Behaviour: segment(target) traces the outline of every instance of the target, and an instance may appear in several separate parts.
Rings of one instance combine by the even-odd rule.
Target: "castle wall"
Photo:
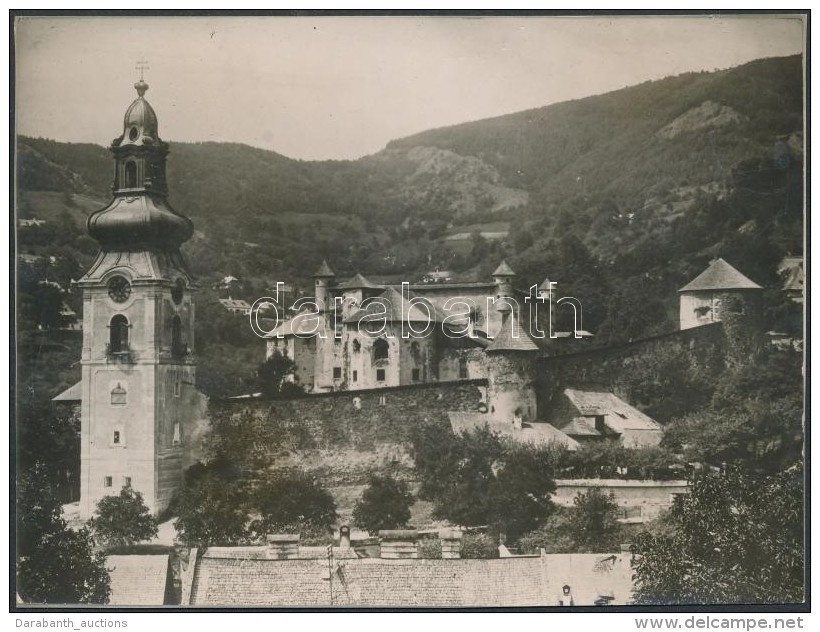
[[[657,361],[657,357],[672,356],[683,351],[690,362],[707,364],[715,359],[723,345],[724,337],[722,324],[720,322],[642,339],[634,342],[572,354],[541,357],[535,363],[535,387],[538,393],[539,411],[543,415],[559,404],[559,399],[564,388],[592,388],[610,391],[641,411],[644,404],[632,391],[631,377],[637,367],[650,366]]]
[[[483,379],[487,377],[487,356],[482,348],[457,349],[453,348],[443,348],[439,350],[438,371],[439,380],[443,382],[464,379]],[[462,367],[466,370],[466,374],[462,371]]]
[[[227,400],[210,402],[210,415],[215,419],[241,414],[247,411],[264,419],[270,419],[288,426],[297,425],[305,430],[319,447],[338,447],[343,445],[372,446],[374,442],[407,444],[413,429],[422,423],[437,422],[449,426],[448,411],[462,411],[477,412],[483,399],[482,390],[486,384],[486,380],[470,380],[451,383],[427,383],[388,388],[315,394],[292,400]]]

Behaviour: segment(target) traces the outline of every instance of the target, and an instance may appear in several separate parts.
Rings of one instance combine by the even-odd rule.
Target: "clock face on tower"
[[[121,303],[125,301],[129,298],[131,291],[131,285],[127,279],[121,276],[115,276],[108,282],[108,293],[111,299],[117,303]]]

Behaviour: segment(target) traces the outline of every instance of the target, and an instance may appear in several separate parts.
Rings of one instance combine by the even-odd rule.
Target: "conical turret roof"
[[[719,290],[762,289],[760,285],[756,284],[720,257],[713,262],[708,268],[688,284],[679,290],[680,292]]]
[[[502,261],[496,269],[491,275],[495,277],[502,276],[515,276],[516,274],[507,263],[506,260],[502,260]]]
[[[513,313],[507,318],[500,331],[486,350],[488,353],[505,351],[528,352],[534,352],[539,350],[538,347]]]
[[[326,261],[327,260],[323,260],[318,270],[312,275],[316,278],[330,278],[335,277],[335,274],[330,268]]]

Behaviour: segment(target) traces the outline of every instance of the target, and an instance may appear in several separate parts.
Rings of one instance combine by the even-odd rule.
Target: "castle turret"
[[[514,305],[512,283],[516,275],[504,259],[492,274],[495,285],[495,304],[496,310],[502,314],[502,323],[506,323],[512,310],[512,305]]]
[[[490,414],[497,419],[520,427],[523,422],[534,421],[537,416],[537,406],[535,384],[535,361],[538,355],[539,349],[514,313],[511,313],[497,336],[486,350],[488,361],[487,365],[488,381],[487,397]]]
[[[758,303],[762,287],[748,278],[720,257],[711,263],[708,268],[680,290],[680,329],[686,329],[722,320],[722,313],[728,299],[733,296],[744,302],[753,313],[759,309]]]
[[[314,274],[315,284],[315,298],[319,311],[329,311],[332,307],[332,301],[330,295],[329,289],[335,278],[335,274],[324,259],[322,264]]]

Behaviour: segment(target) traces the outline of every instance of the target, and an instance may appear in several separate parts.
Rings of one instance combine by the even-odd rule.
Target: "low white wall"
[[[617,479],[556,479],[557,489],[552,499],[558,506],[574,507],[574,499],[578,493],[584,493],[596,487],[606,492],[612,492],[623,511],[622,518],[628,522],[641,522],[653,519],[663,510],[671,507],[674,495],[689,492],[689,483],[684,480],[665,480],[661,481]]]

